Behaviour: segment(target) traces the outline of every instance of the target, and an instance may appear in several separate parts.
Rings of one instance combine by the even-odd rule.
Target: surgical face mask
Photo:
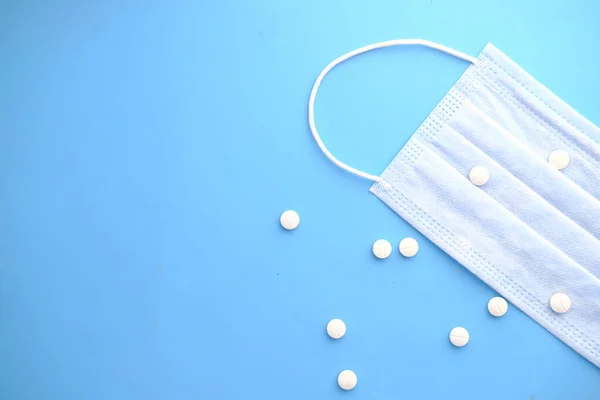
[[[375,182],[370,191],[442,249],[512,303],[594,364],[600,367],[600,129],[571,108],[490,43],[477,59],[425,40],[396,40],[367,46],[349,53],[335,60],[322,71],[314,85],[309,102],[309,124],[314,137],[324,154],[340,168]],[[342,163],[325,148],[314,123],[314,102],[319,85],[325,75],[336,65],[353,56],[377,48],[403,44],[427,46],[463,59],[471,64],[465,72],[380,176],[371,175]]]

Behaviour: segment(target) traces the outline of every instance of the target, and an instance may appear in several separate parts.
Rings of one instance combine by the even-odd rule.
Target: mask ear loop
[[[349,52],[337,58],[330,63],[321,71],[314,84],[310,94],[308,109],[308,117],[310,129],[315,140],[321,150],[329,160],[341,168],[353,174],[381,184],[386,189],[390,189],[391,185],[382,178],[378,176],[372,175],[352,167],[340,161],[331,154],[324,144],[316,128],[314,117],[314,104],[319,86],[327,73],[339,64],[352,57],[376,49],[399,45],[420,45],[444,52],[469,62],[475,64],[477,60],[476,58],[439,44],[421,39],[398,39],[371,44]]]

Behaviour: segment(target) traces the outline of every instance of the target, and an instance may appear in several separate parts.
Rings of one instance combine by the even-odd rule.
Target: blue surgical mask
[[[326,67],[316,81],[309,101],[309,121],[312,133],[323,152],[337,165],[355,174],[374,181],[370,191],[432,241],[512,303],[594,364],[600,367],[600,129],[557,97],[491,44],[487,45],[479,57],[474,58],[437,44],[421,40],[397,40],[364,47],[340,57]],[[452,54],[472,64],[380,176],[371,175],[340,162],[324,146],[314,124],[314,102],[319,84],[327,72],[347,58],[377,48],[401,44],[423,45]],[[557,294],[564,294],[557,306],[550,300]]]

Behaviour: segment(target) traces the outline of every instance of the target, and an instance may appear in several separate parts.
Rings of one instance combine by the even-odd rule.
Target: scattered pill
[[[556,293],[551,297],[550,301],[550,305],[553,311],[557,313],[565,313],[570,309],[571,305],[571,300],[566,294],[562,293]]]
[[[417,241],[413,238],[406,238],[402,239],[399,245],[399,249],[401,254],[406,257],[412,257],[417,254],[418,250],[418,245]]]
[[[299,214],[296,211],[292,210],[287,210],[281,214],[280,220],[281,226],[287,230],[292,230],[298,227],[300,220]]]
[[[508,309],[508,304],[505,299],[504,299],[500,297],[494,297],[488,301],[488,310],[490,314],[496,317],[499,317],[505,315]]]
[[[469,174],[470,181],[475,185],[477,186],[481,186],[487,183],[489,179],[489,173],[488,169],[482,166],[477,166],[473,168],[472,168]]]
[[[465,328],[461,327],[454,327],[450,333],[449,337],[452,344],[457,347],[463,347],[469,342],[470,336],[468,332]]]
[[[377,258],[382,259],[389,257],[392,251],[392,247],[391,245],[387,240],[383,239],[378,239],[373,245],[373,253]]]
[[[327,325],[327,332],[330,337],[334,339],[338,339],[344,336],[346,332],[346,326],[344,322],[342,320],[338,319],[332,319]]]
[[[355,373],[353,371],[349,370],[343,370],[338,376],[338,385],[344,390],[350,390],[354,388],[356,386],[357,382],[357,377]]]
[[[570,161],[569,155],[566,151],[562,150],[556,150],[551,152],[548,158],[548,162],[553,166],[559,170],[561,170],[567,167]]]

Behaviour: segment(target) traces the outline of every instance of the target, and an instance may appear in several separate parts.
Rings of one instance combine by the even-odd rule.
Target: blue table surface
[[[317,74],[332,59],[359,46],[395,38],[427,38],[476,56],[490,41],[590,120],[600,123],[599,28],[600,3],[592,0],[456,0],[364,1],[342,0],[202,0],[6,1],[0,2],[0,228],[0,398],[8,400],[265,399],[338,399],[583,400],[600,398],[600,371],[516,308],[499,320],[488,315],[485,304],[495,293],[370,194],[368,182],[337,169],[319,151],[309,132],[306,118],[308,93]],[[342,161],[378,175],[466,68],[466,62],[423,48],[390,48],[358,57],[337,68],[325,80],[317,101],[317,122],[327,145]],[[421,250],[415,259],[402,259],[396,249],[387,261],[373,258],[370,244],[385,237],[395,246],[405,236],[416,237]],[[347,336],[336,342],[325,336],[326,321],[337,316],[348,324]],[[457,350],[448,343],[448,332],[459,324],[470,330],[469,346]],[[286,209],[296,209],[301,216],[300,228],[289,233],[280,228],[277,218]],[[337,388],[337,373],[350,368],[358,374],[358,386],[348,393]]]

